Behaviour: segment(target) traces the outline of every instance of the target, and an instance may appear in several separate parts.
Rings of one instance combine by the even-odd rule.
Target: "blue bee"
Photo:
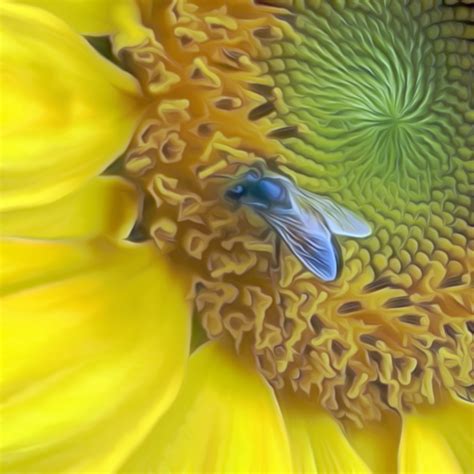
[[[341,251],[335,235],[363,238],[371,235],[371,230],[367,223],[353,213],[326,197],[299,189],[290,179],[275,173],[262,172],[258,169],[251,169],[225,190],[225,198],[231,202],[251,208],[267,222],[306,268],[323,281],[329,282],[335,280],[340,273],[342,265]]]

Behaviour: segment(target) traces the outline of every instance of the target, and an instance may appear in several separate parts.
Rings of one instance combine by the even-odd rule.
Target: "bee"
[[[347,209],[328,198],[298,188],[295,183],[288,178],[275,173],[265,172],[253,168],[226,188],[224,195],[227,200],[235,204],[247,206],[263,218],[290,250],[306,268],[322,281],[329,282],[338,278],[342,267],[341,249],[335,236],[344,236],[362,238],[371,235],[371,229],[365,221]]]

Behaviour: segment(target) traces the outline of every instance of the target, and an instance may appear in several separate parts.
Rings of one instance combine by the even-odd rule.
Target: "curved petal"
[[[65,21],[78,33],[91,36],[118,35],[126,37],[128,45],[135,45],[141,43],[146,37],[146,31],[141,24],[140,12],[135,0],[12,0],[18,3],[26,4],[42,8],[52,13]]]
[[[112,472],[144,438],[158,418],[169,407],[179,388],[189,345],[189,309],[185,301],[185,287],[170,268],[159,259],[152,245],[131,245],[117,247],[103,240],[88,244],[77,244],[14,240],[4,241],[0,250],[2,275],[1,324],[2,343],[1,400],[2,435],[0,456],[3,472]]]
[[[374,473],[392,474],[397,472],[397,463],[398,449],[401,431],[401,418],[398,414],[392,413],[384,413],[381,421],[371,422],[367,422],[361,429],[350,423],[346,428],[346,433],[348,441],[355,450]]]
[[[191,357],[187,374],[179,395],[172,407],[158,423],[147,440],[120,471],[127,473],[138,472],[233,472],[291,472],[288,445],[282,419],[272,390],[244,357],[236,356],[231,348],[227,348],[217,343],[207,343],[200,347]]]
[[[405,416],[403,426],[399,457],[400,473],[415,473],[439,472],[444,474],[468,472],[474,472],[474,405],[465,402],[452,400],[429,407],[419,408],[416,413]]]
[[[28,6],[5,3],[0,5],[0,127],[0,210],[28,207],[53,201],[78,188],[84,181],[101,172],[125,150],[141,112],[141,100],[137,84],[133,78],[98,55],[81,37],[70,30],[68,26],[46,11]]]
[[[286,396],[282,398],[281,405],[288,432],[295,472],[326,474],[333,474],[370,473],[371,471],[351,445],[345,435],[340,424],[330,415],[320,408],[306,400],[299,397]]]
[[[43,239],[54,239],[87,238],[103,235],[118,239],[128,237],[138,216],[138,200],[137,193],[134,187],[122,178],[109,176],[101,176],[92,180],[77,191],[49,204],[32,208],[9,211],[0,214],[0,233],[4,236]]]

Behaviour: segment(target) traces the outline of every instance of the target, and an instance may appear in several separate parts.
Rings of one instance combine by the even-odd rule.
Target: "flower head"
[[[469,165],[473,116],[468,104],[472,56],[469,8],[432,2],[380,2],[128,0],[72,1],[22,0],[1,3],[2,127],[1,151],[2,329],[3,464],[7,472],[360,472],[467,472],[472,470],[472,337],[474,326],[469,296],[472,235],[469,218]],[[373,232],[360,238],[331,236],[342,264],[334,282],[316,277],[263,215],[248,206],[234,207],[224,197],[229,184],[254,169],[284,178],[294,188],[359,217]],[[330,233],[330,216],[316,210],[320,225]]]

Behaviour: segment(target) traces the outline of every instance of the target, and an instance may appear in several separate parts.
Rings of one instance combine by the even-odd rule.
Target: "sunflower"
[[[195,472],[443,473],[474,472],[473,347],[474,320],[469,289],[473,259],[470,203],[474,115],[472,110],[473,14],[468,1],[174,0],[1,0],[1,136],[1,462],[4,473]],[[304,191],[324,195],[367,220],[373,233],[365,239],[339,238],[343,262],[340,277],[327,283],[310,273],[260,217],[246,208],[233,209],[221,196],[227,182],[256,166],[283,175]]]

